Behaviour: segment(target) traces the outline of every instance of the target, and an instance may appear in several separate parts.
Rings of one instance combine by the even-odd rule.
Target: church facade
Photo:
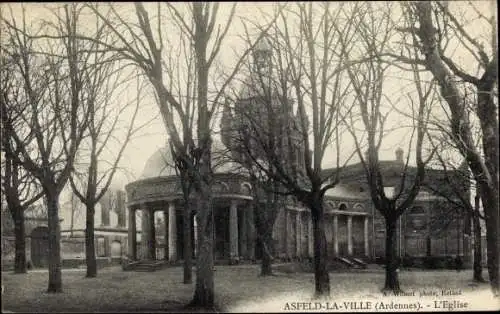
[[[115,208],[111,210],[106,204],[101,206],[101,224],[95,227],[97,256],[118,259],[126,255],[130,261],[145,260],[180,261],[189,253],[196,258],[197,239],[195,215],[190,218],[192,246],[192,252],[184,252],[183,233],[184,206],[180,180],[172,166],[173,161],[167,144],[149,158],[140,179],[126,185],[125,192],[118,192]],[[448,257],[462,256],[465,263],[471,259],[470,221],[454,203],[449,201],[453,194],[444,172],[433,169],[426,169],[426,181],[412,206],[398,219],[397,232],[397,250],[401,258]],[[383,217],[373,206],[363,166],[359,163],[344,167],[341,171],[340,182],[325,194],[324,200],[328,257],[353,257],[375,262],[385,256],[385,225]],[[233,161],[220,162],[214,168],[214,183],[212,187],[214,215],[214,256],[216,261],[257,260],[262,255],[255,224],[252,187],[249,179]],[[296,178],[304,175],[304,153],[299,130],[299,111],[293,113],[292,106],[287,107],[279,106],[284,97],[273,92],[271,85],[272,70],[270,66],[271,50],[265,39],[254,47],[255,65],[234,104],[234,111],[251,109],[250,115],[265,124],[269,117],[269,108],[275,113],[279,124],[276,139],[286,161],[287,170]],[[271,253],[275,259],[286,261],[291,260],[309,259],[313,257],[313,237],[311,214],[305,206],[292,197],[287,197],[278,212],[273,228]],[[223,115],[221,125],[221,141],[214,140],[213,155],[233,149],[234,129],[246,129],[245,120],[226,110]],[[404,163],[402,150],[397,149],[394,159],[379,162],[388,194],[399,189]],[[62,231],[63,250],[69,258],[84,259],[84,229]],[[40,266],[46,265],[46,240],[47,228],[42,226],[34,231],[28,244],[32,252],[30,256]],[[463,195],[469,195],[468,181],[456,175],[454,186],[463,187]],[[115,225],[110,224],[110,210],[117,216]],[[324,175],[332,174],[337,169],[324,169]],[[407,173],[416,170],[408,166]],[[269,90],[271,97],[264,97]]]
[[[187,253],[196,257],[196,219],[191,217],[193,252],[183,252],[183,198],[179,179],[171,167],[173,163],[167,146],[154,154],[147,162],[142,178],[126,186],[128,214],[128,255],[131,260],[152,259],[180,260]],[[246,116],[255,118],[266,126],[271,114],[276,115],[277,131],[263,130],[264,134],[276,134],[277,149],[282,149],[282,158],[286,159],[286,170],[297,178],[304,175],[304,154],[299,125],[299,112],[293,113],[292,106],[283,106],[283,100],[293,103],[287,96],[280,96],[272,86],[272,51],[265,37],[253,48],[254,64],[234,104],[234,114],[225,108],[221,124],[221,142],[214,140],[213,152],[226,151],[237,152],[234,144],[235,130],[249,129],[239,111],[247,109]],[[341,172],[340,183],[327,192],[324,199],[328,256],[335,257],[357,257],[373,262],[385,256],[385,224],[383,218],[372,204],[363,166],[359,163],[345,167]],[[413,205],[399,219],[397,229],[397,247],[400,257],[420,258],[427,256],[470,256],[470,242],[468,236],[470,223],[459,210],[440,193],[436,193],[436,188],[451,196],[449,187],[442,183],[444,173],[429,168],[426,173],[427,187],[423,186]],[[231,160],[214,170],[214,181],[213,190],[215,231],[214,240],[214,255],[216,260],[256,260],[262,255],[254,223],[255,219],[252,207],[253,193],[249,180]],[[274,258],[284,260],[313,258],[313,237],[311,216],[308,209],[292,197],[287,197],[279,211],[274,225],[272,252]],[[402,150],[398,149],[394,159],[380,162],[388,194],[392,191],[397,191],[405,165]],[[138,242],[138,216],[141,217],[141,234]],[[331,173],[336,169],[324,169],[324,175]],[[457,185],[467,187],[467,182],[462,182]],[[406,171],[410,173],[416,169],[410,167]],[[466,187],[463,193],[470,193]]]
[[[175,261],[183,259],[183,200],[179,178],[174,175],[160,175],[132,182],[126,186],[128,214],[128,257],[133,260],[161,259]],[[325,194],[326,239],[329,257],[356,257],[372,262],[385,256],[385,226],[384,219],[372,204],[362,164],[354,164],[343,169],[341,182]],[[462,256],[465,260],[470,259],[470,222],[452,202],[423,186],[412,207],[399,218],[397,229],[397,249],[401,258],[405,257],[422,258],[427,256],[444,257]],[[228,172],[216,172],[213,189],[215,232],[214,255],[216,260],[256,260],[261,256],[253,215],[251,185],[244,175]],[[273,257],[285,261],[313,257],[312,223],[308,209],[290,197],[277,215],[273,231]],[[404,165],[402,160],[381,161],[389,192],[400,180],[400,172]],[[442,187],[443,174],[440,170],[427,169],[427,181]],[[191,223],[193,232],[192,255],[196,258],[196,221],[193,215]],[[148,161],[147,167],[158,164],[159,159],[153,158]],[[326,168],[325,172],[334,170]]]

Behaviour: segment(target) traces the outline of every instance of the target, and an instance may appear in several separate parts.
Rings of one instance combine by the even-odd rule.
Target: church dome
[[[173,176],[177,175],[170,148],[168,144],[167,145],[159,149],[149,157],[147,161],[141,176],[142,179],[163,176]],[[214,173],[221,173],[238,171],[239,165],[231,160],[227,149],[221,141],[214,140],[212,146],[212,169]]]
[[[144,168],[141,178],[148,178],[162,176],[167,176],[176,175],[176,171],[174,165],[170,148],[168,145],[159,149],[149,157]]]

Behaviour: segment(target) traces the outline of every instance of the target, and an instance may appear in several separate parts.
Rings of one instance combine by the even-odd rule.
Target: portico
[[[370,218],[367,212],[345,211],[341,211],[335,210],[329,213],[332,217],[333,227],[332,247],[334,256],[346,255],[351,256],[355,255],[370,256],[369,233],[369,224]],[[362,255],[359,249],[354,252],[354,246],[355,238],[353,234],[353,219],[357,222],[362,221],[362,236],[363,250]],[[342,217],[345,224],[346,235],[344,241],[347,248],[347,252],[339,252],[339,242],[340,238],[339,233],[339,217]],[[356,231],[360,231],[358,227]]]
[[[183,231],[184,208],[176,177],[159,177],[134,182],[128,185],[129,200],[127,204],[129,213],[128,226],[128,254],[130,260],[151,260],[162,259],[175,262],[184,258]],[[232,263],[241,260],[255,260],[261,257],[260,249],[256,244],[257,236],[249,186],[244,177],[237,178],[235,175],[217,174],[217,179],[221,182],[213,186],[214,230],[214,260],[226,260]],[[333,203],[326,201],[325,210],[326,233],[329,256],[345,256],[370,257],[371,214],[357,201],[345,201]],[[274,248],[275,256],[290,259],[312,258],[314,254],[313,226],[309,210],[299,204],[290,204],[280,210],[284,212],[283,219],[278,217],[275,223],[273,237],[278,246]],[[192,237],[192,256],[196,258],[197,242],[198,238],[195,215],[191,217]],[[141,214],[141,232],[137,231],[139,211]],[[232,188],[222,180],[233,181]],[[163,244],[163,250],[159,249]],[[157,256],[159,251],[161,256]]]
[[[183,212],[177,213],[178,201],[173,200],[171,201],[144,203],[134,206],[129,206],[128,211],[129,215],[128,224],[128,245],[129,259],[134,260],[142,259],[147,260],[157,260],[158,237],[163,238],[164,248],[164,259],[173,261],[178,259],[178,255],[177,245],[178,239],[178,233],[177,229],[178,221]],[[163,221],[165,231],[163,235],[159,235],[156,229],[157,225],[155,219],[157,212],[161,212],[163,216],[162,223]],[[137,220],[138,212],[141,212],[141,241],[137,241]],[[140,250],[137,250],[137,243],[140,243]]]
[[[369,236],[372,226],[372,216],[356,201],[345,202],[341,204],[349,204],[350,207],[341,207],[341,210],[337,209],[338,205],[327,201],[325,208],[325,234],[327,242],[328,252],[328,257],[356,257],[363,258],[371,256],[371,245]],[[313,225],[309,210],[302,206],[295,206],[289,205],[284,209],[285,213],[278,216],[274,228],[274,236],[276,242],[284,244],[278,246],[277,256],[288,259],[299,259],[307,257],[312,258],[314,255],[314,244]]]
[[[163,260],[176,261],[184,258],[183,231],[184,208],[176,177],[159,177],[133,182],[126,187],[129,194],[128,210],[129,216],[128,224],[129,254],[129,260],[155,260],[159,258],[156,253],[160,241],[164,246]],[[233,174],[230,179],[225,177],[230,175],[217,174],[218,179],[222,179],[226,182],[232,181],[238,185],[230,189],[226,183],[214,184],[213,188],[214,228],[214,259],[228,259],[232,261],[242,259],[255,259],[255,230],[249,185],[242,178],[238,178]],[[198,239],[195,216],[193,212],[191,223],[193,257],[196,256],[197,243]],[[138,233],[138,215],[141,215],[141,229]],[[159,221],[164,234],[158,234]],[[162,211],[163,215],[155,214]],[[140,241],[137,240],[140,233]]]

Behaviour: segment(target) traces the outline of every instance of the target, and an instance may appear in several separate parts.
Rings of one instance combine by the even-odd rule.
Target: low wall
[[[62,268],[65,269],[81,268],[85,268],[85,258],[71,258],[69,259],[62,259]],[[121,258],[97,258],[97,265],[98,269],[111,266],[116,266],[121,265]],[[14,260],[2,260],[1,271],[14,271]],[[31,269],[29,260],[28,262],[28,270]]]

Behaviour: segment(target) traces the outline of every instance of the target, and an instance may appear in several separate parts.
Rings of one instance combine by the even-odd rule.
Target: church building
[[[130,183],[126,187],[128,214],[128,255],[131,260],[161,260],[178,261],[188,254],[196,257],[197,236],[194,215],[191,220],[193,252],[183,252],[183,200],[180,181],[176,174],[169,149],[167,145],[149,157],[141,179]],[[397,248],[400,256],[418,259],[428,256],[462,256],[466,260],[470,258],[470,222],[460,210],[434,189],[439,189],[451,196],[451,190],[441,170],[427,169],[426,180],[412,207],[407,210],[397,222]],[[325,194],[326,230],[328,257],[360,258],[370,263],[385,256],[385,226],[383,217],[373,206],[363,166],[359,163],[346,166],[342,171],[340,183]],[[214,169],[213,191],[215,231],[214,256],[216,261],[253,261],[260,258],[261,254],[254,222],[252,187],[248,178],[232,160],[220,164],[220,157]],[[313,239],[311,215],[308,209],[292,197],[288,197],[279,211],[273,228],[273,255],[274,259],[289,260],[313,258]],[[269,45],[264,37],[253,49],[255,65],[235,102],[235,108],[251,108],[258,119],[265,120],[266,104],[261,104],[265,88],[258,83],[272,76],[269,64],[272,53]],[[380,162],[388,194],[398,189],[404,165],[403,150],[397,149],[394,159]],[[243,121],[225,111],[221,124],[221,141],[215,139],[212,150],[215,159],[218,154],[231,149],[231,130],[236,129],[235,124]],[[301,176],[304,152],[299,140],[282,146],[294,153],[286,155],[291,172]],[[283,130],[293,139],[298,139],[298,111],[294,114],[290,107],[286,111],[276,105],[275,111],[280,113],[280,121],[284,121]],[[457,185],[464,187],[463,193],[469,193],[467,181]],[[330,173],[336,169],[324,169],[324,175]],[[280,100],[278,96],[271,94],[271,99]],[[408,172],[416,170],[409,166]],[[141,227],[137,224],[140,215]]]

